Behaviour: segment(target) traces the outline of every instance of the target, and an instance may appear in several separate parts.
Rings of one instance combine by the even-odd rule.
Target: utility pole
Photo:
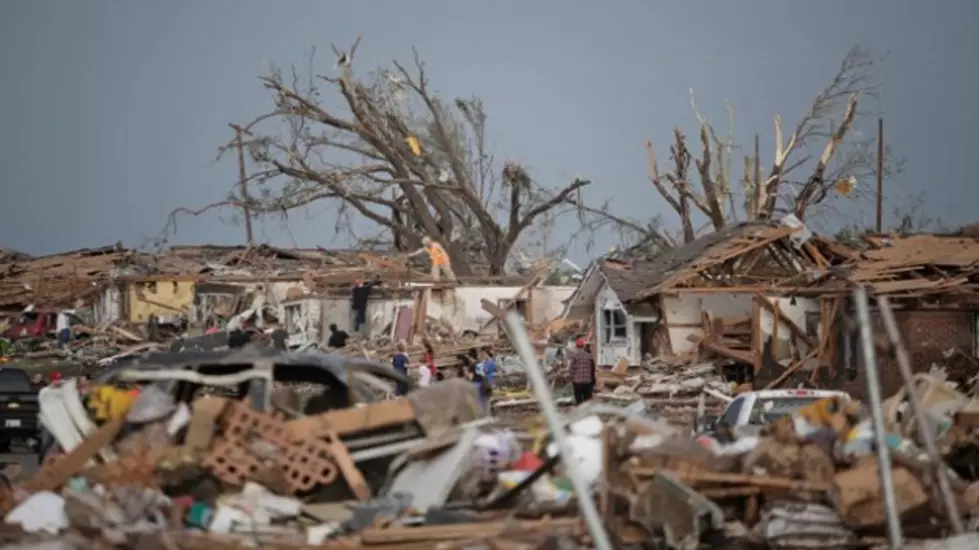
[[[883,118],[879,116],[878,121],[877,151],[876,182],[876,230],[877,234],[881,234],[883,229],[883,159],[884,153],[883,130]]]
[[[752,208],[753,210],[757,208],[762,191],[761,192],[762,180],[762,171],[760,163],[760,138],[758,132],[754,136],[754,151],[753,162],[755,186],[752,198]],[[757,217],[757,210],[752,214]]]
[[[247,179],[244,154],[243,136],[247,131],[237,125],[232,124],[231,127],[236,131],[235,144],[237,151],[239,179],[238,184],[241,201],[241,208],[244,218],[246,234],[246,240],[248,245],[254,244],[254,237],[251,212],[249,205],[250,201],[247,186]]]

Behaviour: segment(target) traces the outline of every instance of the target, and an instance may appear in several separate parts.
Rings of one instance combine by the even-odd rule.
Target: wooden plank
[[[801,228],[782,227],[773,229],[770,234],[756,237],[752,243],[745,242],[744,246],[731,246],[736,243],[730,242],[713,247],[719,249],[717,255],[712,255],[710,250],[690,265],[679,269],[664,281],[639,293],[637,299],[647,298],[683,282],[695,276],[705,270],[747,253],[767,246],[771,243],[788,236],[800,230]]]
[[[361,432],[395,425],[415,422],[415,415],[409,399],[400,398],[371,404],[361,407],[354,407],[291,420],[285,423],[286,429],[290,430],[296,439],[306,439],[334,433],[339,437]]]
[[[783,317],[783,321],[793,334],[794,337],[802,340],[808,347],[810,349],[817,347],[817,343],[800,327],[789,317]],[[764,295],[758,294],[758,303],[774,314],[774,305]]]
[[[772,389],[777,387],[781,384],[792,374],[805,365],[806,362],[816,356],[819,350],[813,347],[807,354],[784,370],[778,377],[767,385],[766,385],[765,389]]]

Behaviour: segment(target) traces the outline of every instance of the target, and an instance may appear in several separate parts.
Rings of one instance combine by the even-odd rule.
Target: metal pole
[[[552,436],[559,450],[561,461],[576,493],[578,505],[587,525],[596,550],[612,550],[613,546],[603,524],[596,504],[591,496],[591,492],[576,461],[572,459],[565,432],[565,425],[553,401],[549,386],[537,361],[521,316],[515,312],[507,314],[506,323],[509,340],[521,358],[529,381],[532,385],[540,406],[546,418]]]
[[[882,233],[883,225],[883,159],[884,153],[883,130],[883,120],[880,116],[878,119],[877,154],[876,181],[877,190],[876,203],[876,231],[878,234]]]
[[[862,285],[856,288],[853,293],[859,327],[861,346],[867,385],[868,399],[873,423],[877,452],[880,483],[885,505],[885,514],[890,549],[903,548],[903,540],[891,468],[891,459],[886,440],[886,434],[881,403],[880,389],[868,301],[866,290]]]
[[[949,476],[935,442],[937,436],[935,428],[926,414],[914,384],[908,355],[903,343],[887,297],[879,297],[878,302],[884,326],[888,334],[900,373],[907,391],[910,407],[915,417],[915,424],[919,439],[924,444],[929,460],[934,468],[938,486],[949,522],[954,533],[962,534],[965,530],[953,496]]]

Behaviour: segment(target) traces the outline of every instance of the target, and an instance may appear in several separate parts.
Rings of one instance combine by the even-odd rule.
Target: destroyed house
[[[411,341],[413,336],[434,328],[436,333],[481,335],[495,323],[493,310],[516,311],[531,325],[539,325],[559,316],[565,301],[577,287],[564,285],[546,285],[514,276],[499,277],[462,277],[457,284],[435,283],[425,276],[413,281],[399,280],[391,284],[382,277],[382,284],[372,291],[367,308],[367,333],[372,337],[385,336],[395,340]],[[316,342],[325,343],[329,335],[328,326],[335,323],[342,330],[350,330],[351,316],[351,284],[286,299],[282,304],[284,325],[290,336],[290,345]],[[500,331],[499,324],[493,330]]]
[[[111,245],[102,247],[81,249],[49,255],[34,257],[21,253],[5,253],[0,260],[0,311],[16,314],[31,304],[39,309],[70,308],[75,306],[78,301],[87,302],[92,300],[109,280],[115,267],[128,261],[134,254],[118,245]]]
[[[645,261],[603,259],[594,265],[566,309],[567,315],[580,315],[583,310],[591,310],[597,356],[601,365],[612,365],[623,359],[635,365],[647,354],[654,356],[720,359],[751,366],[757,376],[769,364],[768,377],[774,381],[788,368],[801,364],[811,369],[819,352],[821,301],[794,295],[792,290],[847,259],[848,250],[813,234],[793,216],[777,222],[748,222],[735,224]]]
[[[915,372],[927,372],[934,366],[945,368],[952,381],[963,382],[977,374],[979,345],[979,238],[961,234],[917,234],[905,236],[871,235],[863,237],[865,249],[853,252],[849,260],[800,292],[817,297],[833,315],[827,320],[827,330],[832,334],[823,353],[823,362],[842,368],[856,365],[847,377],[837,377],[823,384],[859,395],[864,394],[866,370],[863,366],[857,338],[852,334],[853,324],[845,321],[854,317],[850,296],[854,285],[863,284],[871,296],[887,296],[894,312],[895,321]],[[894,357],[879,352],[877,360],[883,395],[892,395],[902,384]],[[878,342],[886,338],[883,323],[875,304],[871,299],[871,325]]]

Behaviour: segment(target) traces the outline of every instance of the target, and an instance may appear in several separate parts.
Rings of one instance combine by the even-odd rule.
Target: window
[[[627,337],[627,318],[624,311],[620,309],[603,309],[603,327],[604,341],[606,343],[618,340],[625,340]]]
[[[734,426],[736,425],[740,412],[743,407],[745,399],[743,398],[738,398],[731,402],[718,421],[718,425]]]
[[[754,424],[765,424],[777,421],[784,416],[794,413],[800,409],[809,405],[821,399],[820,397],[792,397],[786,398],[760,399],[756,400],[749,417],[749,423]]]

